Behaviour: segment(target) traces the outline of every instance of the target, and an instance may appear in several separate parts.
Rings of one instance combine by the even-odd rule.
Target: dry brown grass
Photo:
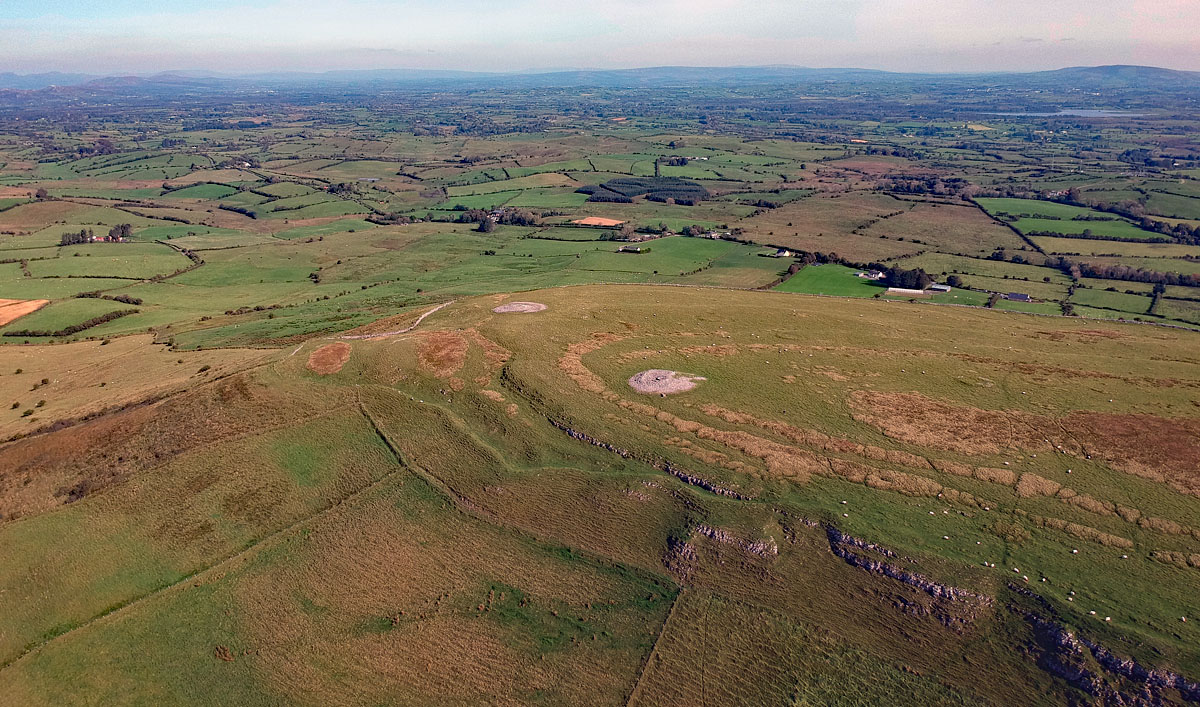
[[[1058,493],[1061,487],[1059,483],[1031,473],[1023,473],[1017,483],[1015,492],[1018,497],[1026,498],[1038,496],[1053,496]]]
[[[320,375],[328,375],[339,372],[349,360],[352,349],[350,344],[343,342],[337,342],[322,347],[312,352],[307,360],[307,368]]]
[[[88,415],[177,391],[270,360],[279,354],[273,350],[217,349],[198,351],[172,351],[166,346],[155,344],[151,335],[136,335],[117,338],[109,342],[89,341],[50,345],[5,345],[0,350],[0,438],[30,432],[48,425]],[[21,417],[25,409],[35,410],[33,416]],[[46,386],[39,383],[43,378],[51,380]],[[44,405],[35,407],[43,399]]]
[[[1063,424],[1074,431],[1080,442],[1088,447],[1093,455],[1119,470],[1144,478],[1165,483],[1182,493],[1200,497],[1200,419],[1169,419],[1147,415],[1129,415],[1097,413],[1077,413],[1067,417]]]
[[[1049,528],[1065,532],[1077,538],[1106,546],[1127,549],[1134,547],[1133,542],[1129,539],[1104,532],[1094,528],[1056,518],[1049,518],[1035,515],[1029,517],[1034,524],[1040,527]]]
[[[1009,449],[1043,450],[1051,447],[1045,440],[1046,421],[1028,413],[1013,411],[993,411],[941,402],[917,393],[886,393],[862,390],[853,392],[848,398],[855,419],[875,426],[888,436],[912,444],[973,455],[996,454]]]
[[[458,333],[447,331],[439,331],[422,335],[417,358],[422,369],[438,378],[449,378],[463,368],[468,350],[468,343],[465,337]]]
[[[128,478],[136,472],[159,467],[187,451],[222,440],[234,439],[290,424],[352,402],[349,392],[331,389],[318,398],[309,398],[292,386],[267,385],[244,373],[210,385],[200,386],[152,405],[135,407],[68,428],[0,446],[0,514],[4,519],[38,513],[93,494]]]
[[[1001,468],[993,468],[981,467],[975,469],[973,476],[980,480],[1003,485],[1012,486],[1017,483],[1017,477],[1014,471]]]

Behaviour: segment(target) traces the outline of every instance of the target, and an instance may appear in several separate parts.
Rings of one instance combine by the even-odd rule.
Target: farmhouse
[[[785,249],[780,249],[771,257],[782,258],[787,258],[792,257],[793,253],[789,250]]]
[[[644,248],[640,246],[626,245],[618,248],[616,252],[621,253],[634,253],[639,254],[645,252],[649,250],[649,248]]]
[[[1032,298],[1028,294],[1020,293],[1006,293],[1005,298],[1012,301],[1025,302],[1031,302]]]
[[[868,271],[860,271],[855,273],[856,277],[877,281],[884,278],[884,273],[877,270],[872,270]]]

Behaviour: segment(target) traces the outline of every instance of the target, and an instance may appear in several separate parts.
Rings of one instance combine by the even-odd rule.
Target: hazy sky
[[[75,71],[106,73],[186,69],[241,71],[371,68],[434,68],[502,71],[555,68],[612,68],[663,65],[743,65],[788,64],[822,67],[847,66],[919,71],[1024,70],[1090,64],[1131,63],[1200,70],[1200,0],[580,0],[266,0],[250,6],[229,0],[85,0],[0,0],[0,72]]]

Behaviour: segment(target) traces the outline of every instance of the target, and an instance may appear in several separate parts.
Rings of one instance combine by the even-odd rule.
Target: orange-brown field
[[[18,300],[0,299],[0,326],[8,324],[18,319],[39,309],[49,303],[49,300]]]

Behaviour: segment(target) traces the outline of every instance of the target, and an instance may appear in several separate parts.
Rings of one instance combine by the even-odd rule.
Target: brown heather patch
[[[825,376],[835,381],[842,382],[850,380],[848,376],[841,374],[837,370],[830,367],[821,367],[816,369],[815,368],[815,373]]]
[[[1061,487],[1059,483],[1031,473],[1023,473],[1016,485],[1016,494],[1018,497],[1025,498],[1037,496],[1053,496],[1058,493]]]
[[[1038,430],[1046,428],[1046,421],[1034,415],[1015,411],[992,411],[941,402],[917,393],[889,393],[861,390],[850,394],[847,399],[856,420],[873,425],[890,437],[912,444],[974,455],[999,453],[1003,450],[1017,448],[1037,450],[1052,448]]]
[[[931,463],[938,471],[956,476],[969,477],[973,475],[975,468],[968,464],[949,460],[932,460]]]
[[[973,475],[976,478],[983,481],[1010,486],[1017,484],[1017,478],[1016,473],[1008,469],[998,468],[981,467],[975,469]]]
[[[1148,415],[1092,413],[1075,413],[1066,418],[1063,425],[1073,430],[1080,443],[1087,447],[1090,453],[1116,469],[1144,478],[1165,483],[1181,493],[1200,497],[1200,420],[1188,419],[1169,419]]]
[[[761,419],[749,414],[729,410],[713,404],[704,404],[697,407],[703,413],[732,423],[754,426],[785,438],[793,442],[832,453],[853,454],[877,461],[918,468],[927,468],[931,463],[924,457],[899,450],[889,450],[869,445],[865,445],[843,438],[834,437],[815,430],[801,428],[779,421]]]
[[[201,386],[152,405],[134,407],[65,429],[17,441],[0,448],[0,514],[4,519],[38,513],[92,495],[137,473],[162,466],[183,453],[208,444],[257,434],[332,410],[350,402],[345,391],[333,388],[318,397],[304,397],[291,388],[259,384],[248,374],[240,374],[215,383]]]
[[[1130,523],[1136,523],[1141,517],[1141,511],[1135,508],[1131,508],[1120,505],[1117,505],[1116,510],[1123,520]]]
[[[490,378],[500,371],[503,367],[512,357],[512,352],[506,348],[485,337],[474,328],[464,330],[472,341],[483,350],[486,370],[486,375],[479,377],[476,381],[481,387],[490,384]]]
[[[339,372],[348,361],[351,353],[351,345],[344,342],[336,342],[322,347],[312,352],[308,359],[307,368],[320,375],[327,375]]]
[[[1156,517],[1143,517],[1138,521],[1138,525],[1143,528],[1152,530],[1163,533],[1175,535],[1186,535],[1191,534],[1191,530],[1180,524],[1173,521]]]
[[[1166,564],[1171,564],[1185,569],[1190,568],[1196,568],[1200,569],[1200,554],[1194,553],[1187,553],[1176,551],[1152,551],[1150,557],[1154,560]]]
[[[505,409],[506,413],[510,418],[515,417],[518,413],[518,406],[514,403],[509,403]]]
[[[1168,485],[1180,493],[1200,496],[1200,469],[1195,460],[1200,459],[1200,420],[1170,419],[1147,415],[1077,412],[1061,420],[1019,411],[992,411],[940,402],[916,393],[903,394],[856,391],[847,398],[855,419],[873,425],[889,436],[907,443],[969,454],[994,454],[1013,449],[1058,451],[1052,442],[1046,442],[1049,430],[1070,429],[1073,436],[1070,441],[1062,440],[1063,452],[1077,456],[1090,455],[1115,469]]]
[[[1109,516],[1116,515],[1116,506],[1112,502],[1100,500],[1086,494],[1077,494],[1072,489],[1064,488],[1058,494],[1060,499],[1069,504],[1098,515],[1105,515]]]
[[[604,332],[597,332],[592,334],[591,339],[570,344],[558,363],[559,368],[564,372],[583,390],[600,395],[607,400],[614,401],[620,397],[616,394],[608,390],[603,380],[584,365],[582,361],[582,357],[611,343],[622,340],[625,336]]]
[[[479,394],[495,402],[500,403],[506,402],[504,397],[500,392],[489,390],[481,390]]]
[[[418,360],[422,369],[438,378],[449,378],[460,370],[465,363],[468,346],[466,338],[455,332],[439,331],[421,335],[421,342],[418,352]]]
[[[1056,518],[1048,518],[1034,515],[1029,517],[1034,524],[1040,527],[1060,530],[1080,539],[1098,543],[1102,545],[1127,549],[1133,547],[1134,543],[1129,539],[1103,532],[1097,529]]]

